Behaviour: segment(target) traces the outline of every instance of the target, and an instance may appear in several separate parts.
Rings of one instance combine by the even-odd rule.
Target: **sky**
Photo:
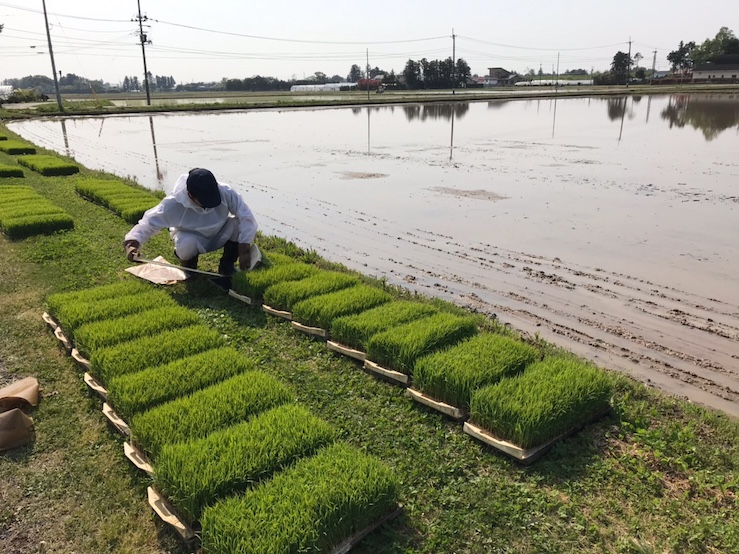
[[[714,36],[725,25],[739,34],[739,0],[627,0],[600,2],[593,0],[462,0],[442,2],[435,0],[344,0],[274,0],[248,3],[236,0],[177,0],[140,0],[142,14],[148,18],[144,30],[152,44],[145,46],[148,69],[154,75],[171,76],[179,83],[219,81],[223,78],[243,78],[258,75],[298,80],[320,72],[345,77],[353,64],[374,67],[400,73],[408,59],[445,59],[454,53],[467,61],[473,74],[486,75],[489,67],[501,67],[523,73],[541,68],[547,73],[557,69],[558,56],[560,73],[569,69],[606,70],[618,50],[628,52],[630,38],[632,54],[642,53],[641,65],[651,68],[655,49],[657,70],[670,68],[665,56],[682,41],[699,43]],[[143,76],[143,60],[138,36],[137,1],[45,0],[57,70],[119,85],[125,76]],[[52,75],[41,0],[0,0],[0,24],[6,25],[0,36],[0,80],[29,75]]]

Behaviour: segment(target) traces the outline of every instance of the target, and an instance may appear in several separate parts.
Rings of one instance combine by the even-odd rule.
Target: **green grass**
[[[93,179],[81,179],[75,185],[75,189],[78,194],[111,210],[129,223],[136,223],[148,209],[152,208],[160,202],[159,198],[147,191],[130,186],[120,181]]]
[[[190,394],[239,374],[257,369],[257,365],[255,361],[246,357],[230,347],[220,347],[179,359],[164,365],[150,367],[143,370],[112,378],[108,386],[108,401],[122,418],[127,421],[134,415],[179,397]]]
[[[419,319],[438,312],[433,306],[419,302],[395,301],[372,309],[359,314],[337,318],[332,322],[330,330],[332,339],[342,344],[359,350],[364,351],[369,340],[372,336],[393,327]]]
[[[168,294],[162,291],[154,289],[150,289],[140,293],[88,301],[84,300],[64,302],[57,305],[54,299],[49,299],[50,314],[56,319],[66,332],[73,336],[77,328],[81,325],[106,319],[113,319],[145,311],[154,306],[175,306],[174,302]]]
[[[0,141],[0,152],[12,155],[17,155],[36,154],[36,148],[29,144],[18,140],[8,140],[4,141]]]
[[[522,371],[540,357],[539,352],[533,347],[515,339],[489,333],[483,333],[442,351],[421,358],[416,361],[413,372],[413,387],[432,397],[462,409],[469,410],[470,400],[473,391],[495,383],[503,378],[512,376]]]
[[[328,271],[322,271],[317,274],[297,281],[282,282],[271,286],[264,291],[264,303],[276,309],[290,311],[294,305],[302,300],[357,285],[359,281],[356,277],[343,273]]]
[[[367,344],[367,358],[380,365],[412,376],[413,367],[417,359],[438,350],[452,345],[477,333],[476,318],[460,316],[444,313],[438,313],[418,320],[394,327],[386,331],[373,335]]]
[[[270,477],[276,472],[330,444],[336,439],[337,433],[333,427],[315,416],[303,407],[291,403],[266,411],[247,421],[213,433],[205,438],[163,447],[156,461],[155,485],[174,505],[179,512],[192,521],[200,518],[204,508],[219,499],[241,492]]]
[[[93,352],[90,359],[91,373],[97,377],[105,384],[115,377],[143,370],[147,368],[161,365],[224,345],[224,339],[218,332],[203,325],[194,325],[172,330],[118,344],[110,347],[97,350]]]
[[[58,176],[71,175],[79,172],[79,166],[73,163],[68,162],[55,156],[47,155],[25,155],[17,158],[18,163],[31,169],[45,176]]]
[[[266,289],[275,284],[303,279],[319,272],[317,267],[301,263],[281,262],[280,254],[269,254],[269,260],[274,266],[247,272],[237,272],[232,278],[232,289],[239,294],[255,299],[262,298]]]
[[[164,331],[196,324],[200,321],[197,313],[180,306],[174,306],[156,307],[150,306],[151,309],[119,318],[95,322],[83,325],[74,331],[75,345],[80,352],[87,357],[94,351],[136,338],[144,337]]]
[[[522,448],[531,448],[545,443],[585,422],[608,408],[612,393],[612,384],[610,378],[603,370],[572,359],[548,358],[531,366],[520,375],[502,380],[496,384],[474,391],[472,395],[470,419],[497,437],[513,443]]]
[[[272,377],[262,372],[250,371],[181,398],[176,399],[133,416],[130,425],[134,441],[154,458],[165,445],[178,443],[195,439],[204,438],[213,432],[246,420],[254,415],[294,400],[294,395],[289,388]]]
[[[12,165],[0,164],[0,178],[22,178],[24,175],[22,168]]]
[[[357,285],[339,291],[312,297],[297,303],[293,307],[293,319],[305,325],[322,328],[328,330],[335,319],[339,317],[362,312],[389,302],[393,299],[390,294],[375,287],[364,285]]]
[[[392,511],[396,503],[399,478],[378,460],[344,444],[339,443],[324,449],[315,456],[302,460],[289,469],[240,496],[222,501],[205,510],[202,520],[202,542],[204,550],[212,554],[240,552],[268,553],[287,552],[327,552],[342,541]]]

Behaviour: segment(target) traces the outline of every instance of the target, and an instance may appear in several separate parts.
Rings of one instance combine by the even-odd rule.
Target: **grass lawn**
[[[259,361],[259,367],[294,389],[299,403],[338,430],[339,439],[385,462],[397,474],[404,515],[367,537],[354,551],[364,553],[540,553],[544,552],[627,553],[739,553],[739,422],[670,397],[614,374],[613,414],[560,443],[527,469],[463,434],[461,425],[411,401],[403,390],[364,374],[354,360],[328,352],[324,343],[292,330],[289,324],[226,296],[203,277],[169,289],[175,301],[196,311],[202,323],[224,334],[228,345]],[[41,402],[31,413],[35,423],[35,440],[29,445],[0,454],[0,552],[39,552],[122,553],[187,552],[169,529],[159,522],[146,503],[147,478],[123,457],[122,438],[109,428],[101,412],[101,402],[86,391],[79,368],[61,350],[41,319],[46,295],[115,282],[127,266],[121,242],[130,225],[106,209],[86,201],[74,192],[75,179],[104,177],[83,168],[79,176],[45,177],[28,171],[25,178],[2,179],[0,186],[27,184],[74,217],[75,230],[16,241],[0,237],[0,387],[24,376],[37,376],[41,386]],[[145,257],[169,256],[173,247],[167,233],[161,233],[142,249]],[[201,269],[216,270],[220,253],[201,256]],[[261,236],[260,246],[269,253],[285,245],[279,240]],[[0,164],[13,164],[11,156],[0,153]],[[551,346],[536,342],[535,347],[550,350]],[[15,138],[1,126],[0,133]]]

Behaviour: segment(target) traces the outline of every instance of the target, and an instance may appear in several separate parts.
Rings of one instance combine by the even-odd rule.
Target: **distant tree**
[[[690,56],[693,63],[698,64],[703,64],[715,61],[719,57],[728,53],[739,53],[739,52],[727,52],[727,49],[732,50],[738,47],[736,43],[737,38],[732,30],[727,27],[722,27],[713,39],[706,39],[700,46],[694,47]]]
[[[397,81],[395,72],[391,69],[389,73],[384,76],[383,83],[386,85],[392,85],[396,84]]]
[[[471,76],[471,71],[470,67],[466,61],[462,58],[458,58],[456,64],[455,68],[455,72],[456,86],[461,86],[466,83]]]
[[[545,75],[544,74],[542,69],[541,66],[537,73],[537,75],[541,77],[541,76]]]
[[[357,64],[353,64],[347,77],[348,82],[356,83],[362,76],[362,70]]]
[[[534,77],[536,75],[536,71],[533,69],[528,69],[526,75],[530,77]]]
[[[407,88],[412,89],[416,89],[421,88],[422,84],[421,75],[421,66],[420,62],[409,59],[406,63],[403,74]]]
[[[635,72],[635,76],[637,79],[644,80],[646,77],[646,69],[642,67],[638,67]]]
[[[140,87],[139,80],[137,76],[133,76],[131,80],[131,89],[134,91],[141,91]]]
[[[317,71],[311,79],[318,83],[326,84],[324,83],[326,83],[328,79],[325,73],[318,71]]]
[[[334,83],[340,83],[344,81],[343,77],[337,74],[334,74],[329,80],[329,82]]]
[[[668,54],[667,59],[671,64],[672,70],[674,72],[679,70],[684,73],[692,69],[694,63],[691,54],[696,47],[694,42],[683,43],[683,41],[681,41],[678,48]]]
[[[611,66],[611,71],[615,79],[617,84],[623,84],[627,81],[631,63],[631,57],[626,53],[619,51],[614,56]]]
[[[640,61],[643,59],[643,55],[639,52],[638,52],[634,55],[633,60],[634,58],[634,64],[637,69],[639,68]]]
[[[130,80],[128,76],[125,76],[123,81],[121,87],[124,92],[126,92],[130,91],[131,87]]]

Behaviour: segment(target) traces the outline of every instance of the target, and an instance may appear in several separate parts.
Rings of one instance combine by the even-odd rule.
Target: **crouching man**
[[[241,196],[227,184],[219,183],[208,169],[196,168],[179,177],[171,194],[167,196],[156,206],[145,212],[139,222],[124,236],[124,247],[128,259],[134,261],[138,257],[141,246],[163,228],[169,228],[174,244],[175,255],[184,269],[197,269],[199,254],[223,249],[218,272],[223,275],[234,274],[234,264],[238,261],[240,269],[245,270],[251,267],[251,246],[258,227],[255,218]]]

